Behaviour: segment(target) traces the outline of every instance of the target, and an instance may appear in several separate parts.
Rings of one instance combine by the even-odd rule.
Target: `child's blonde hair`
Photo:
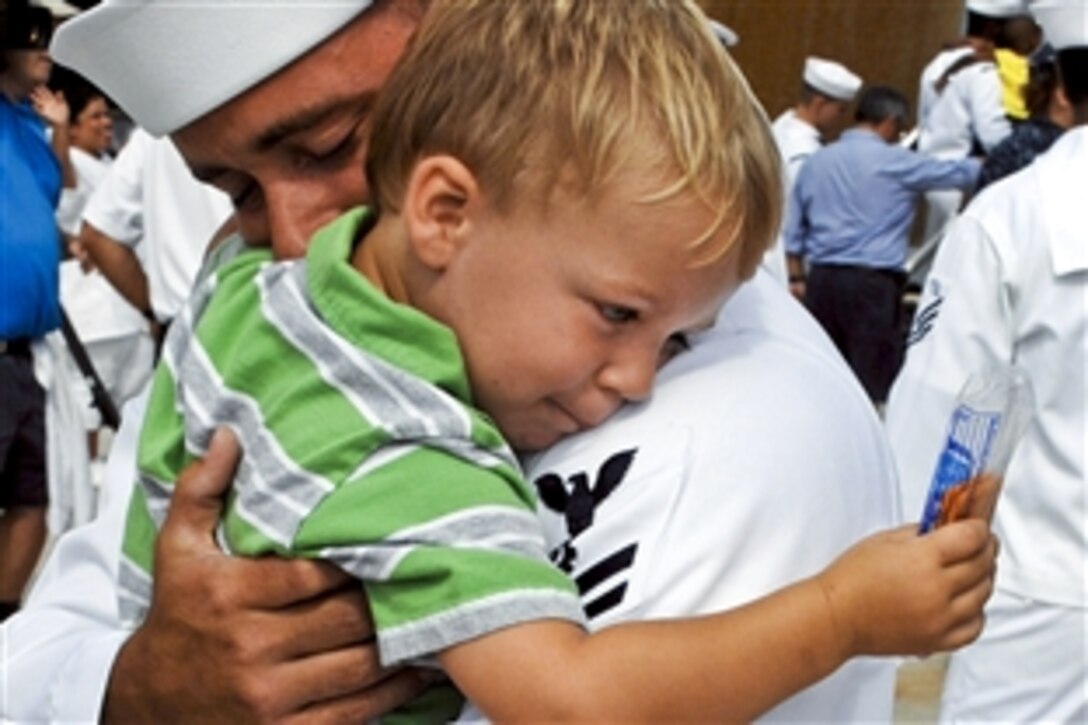
[[[741,275],[750,277],[777,232],[782,205],[780,162],[764,115],[741,74],[713,34],[702,11],[690,0],[439,0],[434,3],[376,106],[367,162],[367,176],[375,203],[381,210],[398,211],[414,164],[425,155],[450,154],[468,165],[491,202],[506,209],[530,170],[544,183],[529,189],[546,201],[557,182],[572,179],[577,193],[593,195],[627,164],[637,161],[660,166],[670,181],[645,201],[651,202],[690,192],[715,214],[716,224],[693,243],[704,261],[721,258],[739,239]],[[648,131],[661,140],[661,158],[643,158],[647,145],[631,142]],[[713,234],[723,224],[727,234]]]

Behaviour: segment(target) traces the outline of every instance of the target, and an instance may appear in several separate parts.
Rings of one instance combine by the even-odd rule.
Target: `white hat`
[[[78,13],[80,9],[63,0],[37,0],[38,5],[46,8],[57,18],[68,18]]]
[[[1033,5],[1032,11],[1038,24],[1042,27],[1047,41],[1058,51],[1068,48],[1079,47],[1088,47],[1088,0],[1043,0]]]
[[[717,20],[710,19],[710,25],[714,34],[725,48],[731,48],[737,45],[739,41],[739,37],[735,31]]]
[[[49,52],[58,63],[74,68],[117,102],[135,121],[156,136],[173,132],[259,83],[321,43],[371,5],[371,0],[297,0],[273,2],[266,0],[233,0],[224,3],[205,0],[108,0],[59,26]]]
[[[1009,18],[1019,16],[1029,15],[1028,2],[1024,0],[967,0],[967,9],[974,13],[993,18]]]
[[[805,83],[817,91],[832,98],[844,101],[851,101],[860,89],[863,82],[861,78],[839,63],[832,61],[814,57],[808,57],[805,62],[803,74],[803,79]]]

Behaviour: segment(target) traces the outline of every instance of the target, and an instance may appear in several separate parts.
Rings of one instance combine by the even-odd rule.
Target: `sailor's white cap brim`
[[[56,62],[74,69],[97,85],[140,125],[154,135],[170,134],[259,83],[329,38],[371,5],[371,0],[228,0],[110,0],[60,25],[49,50]]]

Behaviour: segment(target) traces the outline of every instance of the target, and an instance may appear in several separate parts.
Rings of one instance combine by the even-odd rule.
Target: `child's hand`
[[[1002,484],[1002,478],[995,473],[983,472],[977,476],[973,482],[970,501],[967,508],[966,517],[980,519],[988,523],[992,522]]]
[[[973,519],[949,524],[924,536],[918,536],[916,527],[912,525],[872,535],[852,547],[816,578],[830,603],[833,619],[852,655],[920,655],[957,648],[975,640],[983,627],[982,608],[992,591],[998,542],[984,521]]]
[[[935,527],[939,528],[951,522],[969,518],[978,518],[990,523],[994,514],[1001,487],[1002,479],[997,473],[983,472],[973,478],[950,487],[944,494]]]

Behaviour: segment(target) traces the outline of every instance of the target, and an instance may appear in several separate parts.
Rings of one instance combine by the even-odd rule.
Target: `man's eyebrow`
[[[346,111],[354,111],[362,115],[368,112],[373,105],[376,94],[372,92],[365,92],[330,98],[310,106],[295,110],[291,115],[277,122],[258,136],[253,143],[253,149],[259,152],[267,151],[291,136],[319,125],[330,118]]]

